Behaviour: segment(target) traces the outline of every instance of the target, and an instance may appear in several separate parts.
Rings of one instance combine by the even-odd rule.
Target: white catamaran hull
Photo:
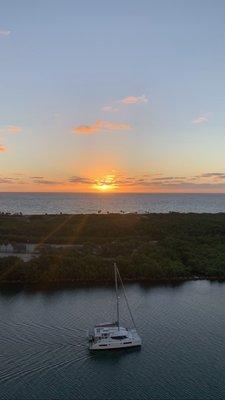
[[[132,347],[137,347],[142,345],[142,342],[140,337],[134,329],[128,329],[120,327],[119,331],[118,332],[118,328],[114,327],[103,327],[104,331],[109,331],[107,332],[111,334],[106,338],[101,338],[103,337],[97,338],[91,334],[90,336],[89,345],[89,349],[92,350],[103,350],[118,349]],[[116,333],[122,334],[123,338],[119,338],[118,334]]]
[[[133,347],[138,347],[142,345],[141,340],[135,340],[137,341],[128,342],[112,343],[114,342],[104,344],[102,343],[90,343],[89,348],[91,350],[104,350],[119,349]]]

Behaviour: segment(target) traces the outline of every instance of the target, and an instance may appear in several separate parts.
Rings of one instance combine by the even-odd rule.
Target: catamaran
[[[99,324],[94,327],[93,333],[89,334],[89,350],[100,350],[119,349],[123,348],[141,346],[142,341],[136,330],[135,324],[128,301],[126,295],[124,286],[118,269],[116,263],[114,263],[115,284],[116,300],[116,308],[117,320],[114,322],[103,323]],[[133,328],[125,328],[120,325],[119,299],[118,292],[118,280],[121,284],[121,285],[128,310],[133,324]]]

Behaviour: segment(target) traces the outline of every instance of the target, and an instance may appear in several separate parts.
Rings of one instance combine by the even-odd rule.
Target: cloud
[[[110,113],[114,113],[119,111],[119,109],[113,106],[109,105],[110,106],[105,106],[101,108],[101,111]]]
[[[148,101],[148,100],[147,96],[143,94],[142,96],[128,96],[124,98],[121,100],[119,100],[119,103],[126,105],[129,105],[143,103],[147,103]]]
[[[68,180],[70,183],[85,184],[93,184],[95,181],[93,179],[84,177],[77,176],[73,176],[68,179]]]
[[[98,178],[88,177],[74,176],[68,179],[69,183],[82,184],[95,185],[96,187],[103,186],[117,187],[120,184],[129,183],[129,180],[133,180],[135,178],[122,178],[121,175],[108,174],[106,176]]]
[[[59,181],[50,180],[48,179],[44,179],[43,177],[37,177],[35,178],[34,176],[33,181],[34,184],[49,185],[58,185],[63,183]]]
[[[64,184],[68,183],[76,185],[87,186],[97,189],[101,187],[116,189],[120,188],[130,190],[134,189],[136,191],[139,187],[141,191],[169,191],[173,192],[177,191],[180,192],[185,191],[190,192],[205,191],[205,192],[225,190],[225,173],[221,172],[207,172],[194,176],[163,176],[163,174],[147,174],[131,177],[121,174],[123,173],[113,171],[113,173],[101,177],[83,176],[72,176],[68,178],[67,183],[65,180]],[[50,185],[62,184],[64,182],[58,182],[45,179],[41,178],[35,180],[35,183]]]
[[[16,177],[10,177],[0,176],[0,183],[3,184],[17,184],[15,185],[25,184],[30,185],[31,183],[39,185],[49,185],[51,186],[65,184],[65,182],[57,181],[49,179],[45,179],[45,178],[40,176],[32,177],[28,177],[23,174],[16,174],[20,176]]]
[[[199,116],[195,118],[192,122],[194,124],[201,124],[209,122],[209,116],[207,115],[208,116],[204,115],[199,115]]]
[[[7,184],[18,183],[18,178],[4,177],[0,176],[0,184]]]
[[[141,185],[150,188],[154,189],[154,185],[160,189],[171,190],[177,190],[181,191],[186,189],[190,191],[193,190],[194,192],[208,189],[210,192],[210,189],[221,190],[225,190],[225,183],[224,181],[225,177],[225,173],[221,172],[217,173],[218,172],[207,172],[193,177],[175,176],[162,176],[158,178],[153,178],[145,179],[144,181],[136,180],[135,183],[136,186]]]
[[[146,178],[139,178],[137,177],[130,182],[129,183],[128,178],[121,179],[121,185],[125,186],[136,187],[140,187],[153,190],[165,190],[173,192],[174,191],[180,191],[184,190],[196,192],[197,191],[205,191],[216,190],[216,191],[225,189],[225,184],[224,180],[225,178],[225,174],[219,174],[221,180],[211,180],[216,174],[209,173],[205,173],[196,177],[184,177],[176,176],[156,178],[152,177]],[[202,177],[205,177],[204,181],[200,181]],[[198,181],[195,180],[197,177]]]
[[[63,185],[66,187],[73,187],[74,190],[80,186],[82,189],[82,185],[86,189],[87,187],[98,190],[114,190],[118,189],[123,191],[156,192],[209,192],[225,192],[225,172],[204,172],[195,176],[163,176],[163,174],[156,174],[152,173],[134,176],[127,176],[118,171],[113,171],[109,174],[98,177],[94,176],[85,176],[75,175],[59,181],[47,177],[39,176],[26,177],[25,175],[23,180],[19,177],[0,176],[0,184],[13,185],[28,184],[34,184],[48,187],[52,186]]]
[[[4,29],[0,29],[0,37],[2,36],[5,37],[3,36],[8,36],[12,33],[10,32],[12,31]]]
[[[193,190],[194,192],[199,191],[210,191],[210,189],[215,190],[225,190],[225,173],[203,173],[197,178],[197,182],[194,177],[174,176],[166,176],[156,177],[155,174],[152,174],[133,177],[127,177],[120,174],[115,175],[113,179],[113,183],[115,188],[120,187],[129,188],[133,188],[137,189],[139,187],[145,190],[161,190],[180,191],[185,190],[189,191]],[[218,177],[215,181],[215,176]],[[202,177],[205,179],[202,182]]]
[[[16,134],[21,132],[22,130],[23,129],[19,126],[15,125],[9,125],[1,127],[0,128],[0,135],[3,136],[7,135],[8,134]],[[0,152],[4,152],[6,151],[6,147],[4,145],[0,145]]]
[[[207,180],[212,183],[212,182],[216,183],[214,182],[224,181],[225,179],[225,173],[223,172],[212,172],[208,173],[203,173],[199,175],[192,177],[192,180],[200,180],[204,182]]]
[[[174,176],[168,177],[164,177],[160,176],[162,177],[158,177],[151,179],[154,181],[170,181],[179,180],[177,179],[181,180],[186,178],[184,177],[172,177]]]
[[[132,129],[131,125],[122,123],[119,123],[101,120],[97,120],[96,122],[91,125],[82,125],[75,127],[72,129],[75,134],[83,134],[85,135],[94,134],[102,132],[122,131],[126,131]]]
[[[204,173],[196,177],[210,178],[214,178],[225,179],[225,173],[215,172],[211,172],[213,173]]]
[[[138,96],[128,96],[120,100],[114,101],[111,105],[103,106],[101,109],[101,111],[105,112],[112,113],[118,112],[120,108],[123,105],[127,105],[125,106],[131,105],[143,103],[147,103],[148,101],[148,100],[147,96],[143,94],[144,95]],[[119,108],[118,106],[119,104]]]
[[[5,134],[9,134],[7,133],[11,134],[9,133],[16,134],[22,132],[22,127],[17,125],[5,125],[7,126],[2,126],[0,129],[0,133]]]
[[[100,178],[86,177],[78,176],[74,176],[68,179],[70,183],[90,185],[95,185],[96,187],[103,186],[109,186],[115,188],[122,186],[125,187],[151,187],[163,185],[163,186],[173,184],[179,184],[183,183],[184,177],[167,177],[155,178],[155,174],[152,174],[134,177],[128,177],[118,173],[116,174],[111,174]]]
[[[19,133],[23,130],[22,129],[20,126],[14,125],[10,125],[6,126],[6,128],[7,132],[12,133]]]
[[[34,180],[33,183],[37,184],[48,185],[57,185],[62,184],[62,182],[50,180],[44,179],[36,179],[38,180]]]

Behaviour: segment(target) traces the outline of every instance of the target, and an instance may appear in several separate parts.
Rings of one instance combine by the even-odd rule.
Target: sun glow
[[[105,192],[106,191],[110,191],[114,189],[117,189],[118,187],[117,182],[116,184],[116,179],[115,175],[106,175],[105,177],[101,178],[97,178],[94,185],[93,184],[93,188],[98,190],[99,191]]]

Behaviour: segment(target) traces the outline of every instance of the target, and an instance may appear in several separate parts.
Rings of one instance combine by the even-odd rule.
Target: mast
[[[117,267],[116,266],[118,276],[119,278],[119,280],[121,284],[124,295],[124,296],[128,310],[130,314],[131,319],[135,329],[136,327],[135,322],[130,308],[128,300],[126,294],[124,285],[119,271]]]
[[[115,279],[115,283],[116,299],[116,303],[117,317],[117,321],[118,331],[119,329],[119,303],[118,288],[117,270],[117,266],[115,262],[114,265],[114,269]]]

